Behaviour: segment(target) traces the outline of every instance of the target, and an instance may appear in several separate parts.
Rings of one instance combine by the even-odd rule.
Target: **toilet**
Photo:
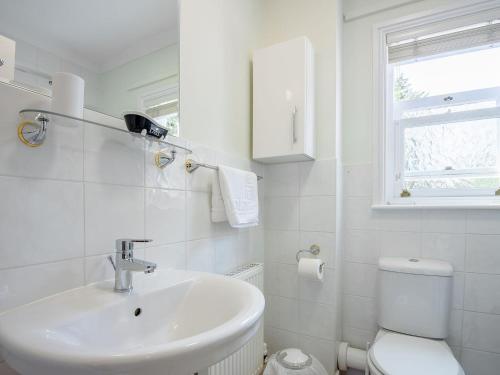
[[[370,375],[461,375],[465,374],[445,340],[448,335],[448,328],[451,304],[453,269],[449,263],[433,259],[387,257],[378,259],[378,320],[379,330],[368,352],[367,359]]]

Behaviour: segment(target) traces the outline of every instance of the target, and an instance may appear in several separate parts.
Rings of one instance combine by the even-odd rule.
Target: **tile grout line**
[[[84,179],[79,180],[59,178],[47,177],[28,176],[18,175],[4,174],[0,174],[0,178],[13,179],[23,179],[36,181],[51,182],[76,183],[74,184],[90,184],[106,186],[114,186],[128,188],[134,188],[157,189],[173,191],[185,191],[185,189],[173,187],[149,186],[142,185],[124,184],[108,182],[89,180]],[[190,190],[196,192],[200,192],[209,193],[209,191],[201,190]]]
[[[188,205],[188,195],[187,190],[188,178],[188,174],[184,172],[183,178],[184,176],[184,213],[185,211],[184,220],[184,235],[183,237],[185,245],[184,244],[185,252],[185,264],[186,270],[188,267],[188,244],[187,246],[188,238],[188,224],[189,220]],[[190,145],[186,142],[186,146],[189,148]]]
[[[300,250],[301,232],[302,227],[301,212],[301,200],[300,196],[302,191],[301,186],[301,168],[300,168],[297,163],[296,167],[298,171],[297,176],[298,174],[298,179],[297,183],[298,185],[299,197],[295,198],[297,199],[298,223],[298,242],[297,246]],[[300,288],[298,288],[299,290],[297,294],[298,298],[296,303],[297,315],[298,323],[300,326],[300,315],[301,317],[300,310],[301,312],[300,304],[301,304],[299,292],[300,292]],[[300,336],[301,333],[299,328],[297,328],[297,332],[296,333]]]
[[[82,130],[82,174],[83,196],[83,240],[84,258],[83,262],[84,274],[84,285],[87,285],[88,280],[87,279],[87,192],[85,180],[86,178],[86,165],[85,160],[87,154],[85,144],[86,146],[86,127],[84,126]]]
[[[13,270],[18,270],[31,267],[35,267],[55,264],[67,262],[79,260],[84,260],[89,257],[83,256],[76,256],[78,257],[74,257],[59,259],[48,261],[34,263],[30,264],[22,265],[17,265],[9,267],[4,268],[0,268],[0,272],[8,271]],[[94,255],[97,256],[99,255]],[[93,256],[88,256],[91,257]]]

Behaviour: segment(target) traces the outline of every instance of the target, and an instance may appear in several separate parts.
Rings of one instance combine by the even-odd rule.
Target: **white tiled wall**
[[[421,210],[377,211],[371,210],[371,165],[346,165],[344,173],[346,227],[345,232],[344,266],[343,338],[353,345],[364,348],[366,341],[372,340],[376,331],[375,296],[376,265],[379,256],[419,256],[449,261],[454,267],[453,307],[448,342],[463,365],[467,374],[476,375],[497,375],[500,358],[500,211],[462,210]]]
[[[23,108],[49,108],[48,98],[0,83],[0,311],[70,288],[111,277],[113,272],[106,259],[107,255],[114,252],[114,240],[121,237],[153,238],[154,242],[144,249],[138,248],[137,257],[155,261],[162,267],[184,268],[223,273],[246,262],[263,258],[263,231],[260,227],[239,230],[233,229],[226,224],[212,224],[210,220],[210,179],[213,171],[200,169],[191,175],[186,174],[183,167],[186,154],[179,150],[176,162],[162,170],[154,166],[154,153],[159,147],[131,136],[87,125],[72,126],[61,124],[49,126],[46,142],[39,148],[25,147],[17,138],[18,111]],[[195,150],[191,157],[207,162],[218,162],[263,173],[255,163],[192,144],[187,145]],[[103,116],[87,111],[85,115],[96,119]],[[176,139],[181,144],[186,146],[186,140]]]
[[[337,300],[335,291],[336,233],[336,159],[311,162],[270,165],[265,167],[264,193],[265,219],[265,292],[266,296],[265,339],[269,346],[270,353],[289,347],[297,347],[316,356],[333,375],[336,364],[335,358],[336,322],[336,308]],[[313,244],[318,244],[321,248],[320,257],[327,263],[323,282],[311,281],[301,278],[297,273],[296,252],[300,249],[307,249]]]

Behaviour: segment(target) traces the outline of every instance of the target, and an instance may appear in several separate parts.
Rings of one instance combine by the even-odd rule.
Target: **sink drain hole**
[[[136,317],[140,315],[142,311],[142,309],[140,308],[136,308],[134,312],[134,314]]]

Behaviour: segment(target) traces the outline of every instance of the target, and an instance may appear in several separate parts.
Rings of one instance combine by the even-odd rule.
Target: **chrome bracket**
[[[50,121],[48,115],[40,113],[35,116],[35,121],[25,121],[21,122],[18,126],[18,136],[22,143],[28,146],[33,147],[37,147],[43,144],[46,136],[47,130],[47,125]]]
[[[176,157],[176,150],[171,150],[169,154],[163,150],[159,151],[155,154],[155,163],[157,167],[162,169],[166,167],[167,165],[171,164],[175,161]]]
[[[299,262],[301,257],[301,254],[306,253],[312,254],[312,255],[316,256],[320,254],[320,248],[318,245],[314,244],[312,245],[311,245],[309,249],[307,249],[299,250],[296,254],[296,258],[297,262]]]
[[[191,159],[187,159],[185,163],[185,168],[188,173],[191,173],[198,169],[200,166],[198,163]]]

